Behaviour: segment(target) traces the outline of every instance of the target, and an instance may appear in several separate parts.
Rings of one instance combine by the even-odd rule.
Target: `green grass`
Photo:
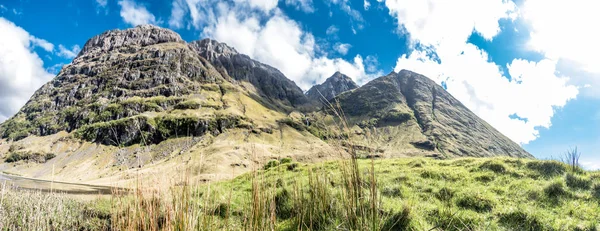
[[[562,164],[552,161],[504,158],[496,158],[436,160],[423,158],[403,158],[405,159],[358,160],[356,165],[350,160],[311,164],[302,164],[286,159],[269,162],[268,167],[238,177],[232,180],[194,186],[175,186],[166,192],[137,189],[137,193],[89,202],[77,202],[57,196],[51,196],[65,204],[61,209],[45,210],[57,205],[43,199],[43,193],[29,201],[12,199],[2,201],[0,224],[11,224],[16,220],[30,220],[37,216],[31,206],[41,206],[46,213],[40,224],[64,225],[58,227],[84,227],[96,229],[139,230],[305,230],[577,230],[597,230],[600,219],[600,179],[597,172],[560,173]],[[55,221],[63,212],[72,218],[67,221]],[[21,227],[43,228],[52,226],[27,226],[23,223],[14,223]]]

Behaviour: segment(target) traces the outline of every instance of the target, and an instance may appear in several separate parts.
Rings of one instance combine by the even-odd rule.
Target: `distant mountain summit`
[[[330,101],[336,96],[344,92],[355,89],[359,87],[351,78],[339,72],[335,73],[324,82],[320,84],[314,86],[306,92],[306,96],[310,99],[316,101],[321,101],[325,100]]]
[[[252,59],[226,44],[210,39],[187,42],[171,30],[149,25],[123,30],[111,30],[89,39],[72,63],[65,65],[56,77],[36,91],[18,113],[0,125],[0,170],[32,177],[46,177],[56,169],[55,179],[86,181],[118,176],[122,179],[132,179],[128,169],[144,168],[156,175],[178,175],[177,169],[187,169],[207,180],[243,173],[273,158],[291,157],[299,161],[315,161],[339,157],[340,143],[347,152],[357,152],[366,157],[436,156],[441,157],[504,155],[518,157],[532,156],[474,114],[441,87],[426,77],[406,70],[378,78],[360,87],[347,76],[338,72],[306,93],[276,68]],[[340,117],[318,102],[324,99],[339,101],[350,131],[336,131]],[[20,156],[25,162],[2,163],[10,156]],[[41,160],[33,163],[27,161],[28,157]],[[46,156],[53,158],[41,161]]]
[[[337,97],[345,114],[355,123],[364,128],[375,127],[388,128],[388,132],[397,129],[404,131],[388,137],[389,134],[375,134],[391,141],[383,144],[390,147],[390,151],[398,150],[411,145],[420,149],[435,151],[447,156],[490,156],[503,155],[517,157],[532,157],[529,153],[481,119],[472,112],[440,86],[425,76],[406,70],[402,70],[397,73],[393,72],[387,75],[376,79],[355,90],[343,93]]]

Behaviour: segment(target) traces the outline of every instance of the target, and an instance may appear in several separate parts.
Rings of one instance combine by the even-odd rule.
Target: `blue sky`
[[[27,0],[5,0],[0,3],[0,30],[7,33],[0,38],[0,122],[14,114],[37,88],[52,78],[64,64],[68,64],[90,37],[111,29],[121,29],[148,23],[172,29],[188,41],[210,37],[226,43],[258,60],[276,67],[306,90],[313,84],[322,82],[337,70],[347,74],[360,84],[387,73],[405,68],[422,73],[439,83],[474,112],[539,158],[556,157],[575,145],[582,151],[582,163],[591,168],[600,168],[600,68],[594,63],[596,54],[600,52],[599,35],[581,26],[600,21],[594,10],[595,2],[583,0],[574,5],[565,0],[548,1],[538,0],[458,0],[454,1],[434,0],[236,0],[227,1],[207,0],[59,0],[55,1]]]

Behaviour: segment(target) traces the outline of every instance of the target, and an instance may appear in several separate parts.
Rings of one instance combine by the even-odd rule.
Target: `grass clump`
[[[591,180],[582,176],[579,176],[573,173],[567,173],[565,177],[566,185],[571,188],[576,189],[582,189],[586,190],[590,188],[592,184]]]
[[[409,164],[410,167],[417,168],[423,167],[427,164],[426,163],[423,159],[416,159],[418,160],[411,161]]]
[[[277,217],[281,219],[288,219],[292,217],[293,215],[294,209],[293,211],[294,205],[292,200],[292,196],[288,190],[284,188],[276,194],[274,200],[276,212]]]
[[[544,226],[539,216],[535,214],[533,214],[526,212],[521,209],[517,210],[513,210],[503,213],[499,214],[499,222],[504,226],[510,229],[515,230],[548,230]]]
[[[592,190],[592,196],[595,198],[600,200],[600,183],[597,183],[593,185]]]
[[[437,227],[442,230],[451,231],[476,230],[483,230],[481,226],[483,222],[480,216],[470,211],[458,210],[451,208],[439,208],[432,211],[429,216],[432,224],[435,225],[433,229],[426,229],[429,230],[436,230]]]
[[[478,212],[488,212],[493,209],[495,204],[493,200],[487,195],[482,193],[476,192],[467,192],[462,194],[457,198],[456,203],[459,207],[472,210]]]
[[[480,181],[478,182],[488,183],[494,180],[495,179],[495,175],[493,174],[482,174],[475,176],[475,180]]]
[[[527,163],[526,167],[535,171],[542,176],[547,177],[553,177],[565,173],[567,169],[565,165],[565,164],[562,163],[558,161],[552,160],[540,160],[536,161],[532,161]]]
[[[411,222],[413,219],[412,211],[410,207],[406,206],[403,206],[402,210],[401,210],[397,212],[391,212],[391,214],[386,220],[381,230],[410,230],[411,226]]]
[[[554,181],[545,187],[543,191],[546,196],[553,199],[557,199],[564,196],[568,195],[569,193],[565,188],[564,183],[561,181]]]
[[[447,187],[442,187],[441,190],[440,188],[436,194],[436,196],[439,200],[447,202],[451,201],[455,194],[455,190],[452,189]]]
[[[480,169],[484,169],[492,171],[496,173],[505,173],[507,170],[507,168],[505,164],[499,161],[494,161],[490,160],[485,162],[480,166]]]
[[[173,108],[181,110],[198,109],[201,107],[201,104],[198,102],[194,100],[188,100],[181,102],[174,106],[176,107]]]
[[[382,191],[381,190],[381,195],[388,197],[395,198],[402,198],[403,196],[403,191],[401,186],[387,186],[389,187],[384,187]]]

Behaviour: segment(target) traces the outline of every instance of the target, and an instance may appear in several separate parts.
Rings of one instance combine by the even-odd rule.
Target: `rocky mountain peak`
[[[207,58],[209,60],[214,60],[218,58],[224,56],[222,57],[230,58],[231,56],[239,54],[236,49],[218,41],[206,38],[208,39],[204,39],[192,42],[188,44],[202,56]]]
[[[320,100],[324,98],[328,100],[332,99],[336,96],[346,91],[355,89],[359,87],[351,78],[346,75],[341,73],[342,72],[337,71],[323,83],[314,86],[306,93],[307,97],[313,100]]]
[[[92,55],[102,52],[106,52],[128,47],[142,47],[156,44],[172,42],[185,43],[185,41],[174,31],[152,25],[141,25],[133,28],[122,30],[113,30],[107,31],[88,40],[77,57]]]

